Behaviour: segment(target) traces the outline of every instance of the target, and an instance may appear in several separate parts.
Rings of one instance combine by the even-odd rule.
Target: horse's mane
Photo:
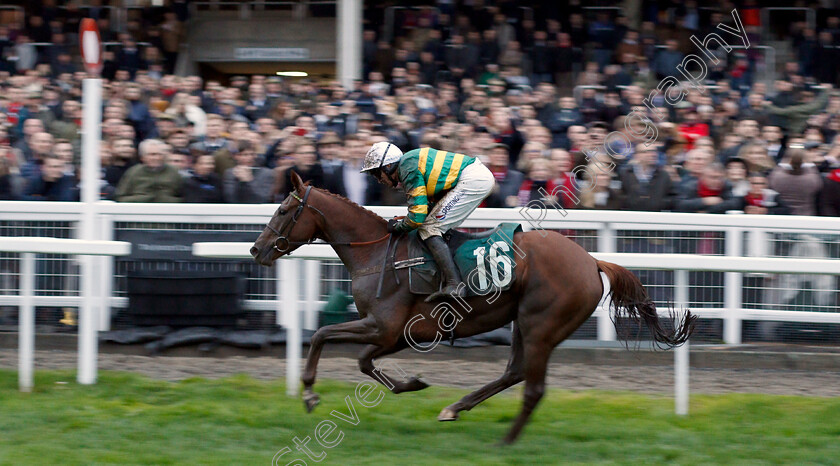
[[[374,212],[364,207],[345,197],[338,194],[333,193],[325,189],[315,187],[315,189],[322,193],[338,199],[351,206],[362,213],[376,220],[381,223],[386,222],[383,218]]]

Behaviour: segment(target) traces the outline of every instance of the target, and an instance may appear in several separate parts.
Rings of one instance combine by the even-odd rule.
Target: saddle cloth
[[[495,228],[477,233],[465,233],[454,230],[447,231],[444,236],[467,290],[467,296],[482,296],[495,293],[497,288],[503,291],[509,289],[515,278],[514,268],[516,252],[513,242],[514,234],[523,230],[519,223],[502,223]],[[427,295],[439,290],[441,275],[431,254],[423,242],[418,236],[416,230],[408,233],[408,260],[422,259],[422,263],[412,266],[409,270],[409,290],[415,294]]]

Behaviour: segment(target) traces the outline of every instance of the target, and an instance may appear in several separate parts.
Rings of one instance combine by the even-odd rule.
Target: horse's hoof
[[[304,394],[303,399],[304,403],[307,413],[311,413],[316,406],[320,403],[320,397],[315,393],[307,393],[309,394]]]
[[[437,420],[442,422],[451,421],[456,421],[459,417],[458,413],[453,410],[448,408],[444,408],[438,416]]]
[[[419,378],[417,377],[412,377],[407,383],[407,391],[417,391],[422,390],[430,386]]]

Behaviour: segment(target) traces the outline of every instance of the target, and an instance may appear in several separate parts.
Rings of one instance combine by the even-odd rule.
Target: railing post
[[[102,256],[98,258],[99,286],[99,331],[109,331],[111,323],[111,300],[113,292],[114,268],[115,256]],[[112,241],[114,237],[114,223],[111,216],[107,215],[99,215],[99,226],[100,230],[99,239]]]
[[[102,79],[83,79],[82,149],[82,177],[81,190],[82,212],[80,224],[80,238],[87,240],[95,240],[100,232],[96,223],[98,218],[95,204],[99,199],[99,183],[101,170],[100,155],[101,129],[99,125],[101,121]],[[81,304],[78,314],[78,366],[77,381],[81,384],[95,384],[97,375],[97,331],[101,323],[98,311],[101,302],[98,285],[101,280],[96,270],[97,260],[88,254],[80,258],[81,272],[80,282]]]
[[[601,307],[603,311],[597,319],[597,337],[599,341],[615,341],[617,338],[616,331],[611,319],[611,313],[614,310],[607,299]],[[598,240],[597,248],[598,252],[612,253],[616,252],[616,240],[614,231],[609,223],[604,223],[602,227],[598,232],[597,242]]]
[[[19,389],[23,392],[31,392],[33,385],[34,337],[35,314],[34,303],[35,273],[35,253],[21,253],[20,288],[21,302],[19,310],[19,332],[18,336],[19,356]]]
[[[304,263],[305,272],[304,273],[305,281],[304,285],[305,287],[304,292],[306,309],[306,313],[303,325],[305,329],[313,330],[318,328],[318,313],[319,289],[321,282],[321,278],[320,274],[321,268],[321,262],[314,260],[306,260]]]
[[[284,258],[280,260],[280,273],[277,279],[282,282],[280,286],[282,293],[278,297],[278,304],[282,307],[283,324],[287,331],[286,352],[286,374],[287,396],[297,396],[299,388],[301,348],[301,331],[299,307],[299,289],[298,276],[300,260]]]
[[[736,272],[725,272],[724,277],[724,305],[725,311],[723,331],[724,342],[727,344],[736,345],[741,344],[742,323],[741,319],[743,274]],[[725,242],[726,256],[735,257],[743,257],[742,242],[743,228],[727,228],[725,233],[726,237]]]
[[[687,415],[689,406],[689,342],[674,349],[675,379],[675,413],[678,415]],[[686,308],[688,304],[688,297],[689,275],[687,270],[675,270],[675,306],[678,310],[682,310]],[[675,322],[675,329],[681,322]]]

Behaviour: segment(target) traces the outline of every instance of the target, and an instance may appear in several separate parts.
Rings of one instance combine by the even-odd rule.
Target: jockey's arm
[[[426,187],[426,182],[416,163],[401,163],[399,169],[399,178],[407,195],[408,209],[407,216],[397,224],[396,229],[401,232],[407,232],[418,228],[425,220],[429,210],[429,204]]]

